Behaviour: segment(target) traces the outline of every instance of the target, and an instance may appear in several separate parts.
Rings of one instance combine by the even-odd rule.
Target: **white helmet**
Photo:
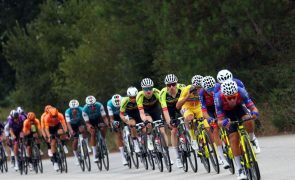
[[[20,107],[20,106],[16,108],[16,111],[20,114],[21,114],[25,111],[21,108],[23,107]]]
[[[205,76],[202,81],[202,86],[204,89],[204,90],[208,91],[209,89],[214,88],[216,83],[214,78],[211,76]]]
[[[177,83],[178,81],[177,77],[173,74],[169,74],[167,75],[166,76],[164,82],[167,86],[167,84]]]
[[[221,91],[225,96],[229,96],[233,95],[238,92],[238,87],[236,82],[232,80],[230,80],[223,82],[221,85]]]
[[[196,76],[193,76],[191,81],[192,83],[192,85],[199,87],[203,86],[202,85],[202,82],[203,76],[199,75],[194,75]]]
[[[138,93],[138,91],[136,87],[129,87],[127,90],[127,94],[130,98],[131,95],[131,97],[135,97]]]
[[[118,94],[114,94],[116,95],[113,95],[111,100],[114,107],[120,107],[121,99],[123,98]]]
[[[153,87],[154,85],[153,81],[149,78],[144,78],[141,82],[141,86],[142,88],[149,87]]]
[[[222,83],[226,81],[227,80],[231,80],[233,79],[233,75],[232,74],[229,70],[225,69],[224,69],[220,71],[219,71],[217,75],[217,81],[220,83]]]
[[[74,99],[70,101],[69,104],[70,109],[71,108],[75,108],[79,107],[79,103],[78,100]]]
[[[90,95],[91,96],[87,96],[85,100],[87,105],[92,105],[96,103],[96,98],[95,97]]]

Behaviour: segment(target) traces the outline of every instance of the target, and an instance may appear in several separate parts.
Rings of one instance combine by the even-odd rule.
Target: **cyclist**
[[[11,168],[14,168],[15,166],[15,159],[13,147],[12,140],[10,133],[9,122],[10,119],[13,118],[13,112],[16,110],[11,110],[9,116],[7,118],[6,123],[4,127],[4,132],[6,139],[6,144],[9,148],[10,152]]]
[[[238,179],[247,179],[244,169],[242,168],[240,159],[241,157],[241,150],[239,146],[239,135],[237,131],[237,124],[231,125],[229,121],[236,121],[238,117],[240,119],[249,118],[249,115],[247,113],[247,109],[242,105],[245,104],[247,108],[251,110],[251,114],[254,120],[259,116],[258,110],[252,101],[248,96],[246,90],[238,86],[236,82],[231,80],[227,80],[221,84],[221,89],[218,93],[214,94],[214,99],[216,111],[217,116],[219,125],[228,129],[229,139],[232,149],[238,172]],[[246,130],[248,126],[253,126],[253,121],[248,121],[244,123]]]
[[[96,128],[99,124],[103,123],[107,126],[109,126],[108,119],[106,115],[106,113],[103,106],[100,102],[97,102],[95,97],[93,96],[87,96],[85,100],[86,102],[85,106],[83,108],[83,113],[82,111],[83,119],[85,120],[87,128],[90,134],[91,134],[90,143],[92,147],[93,152],[93,156],[94,162],[98,162],[96,147],[96,135],[95,126]],[[105,138],[106,134],[106,129],[105,127],[101,127],[103,137]]]
[[[49,113],[49,109],[53,106],[49,105],[46,105],[44,109],[44,111],[42,115],[41,116],[40,121],[41,119],[40,123],[42,135],[46,143],[48,152],[48,156],[51,157],[53,156],[51,149],[50,142],[49,143],[47,138],[46,140],[47,137],[45,129],[45,121],[44,123],[45,116]]]
[[[177,167],[182,168],[183,166],[180,159],[177,146],[177,129],[176,127],[172,125],[176,120],[176,118],[181,116],[179,109],[176,108],[176,104],[180,95],[182,91],[182,89],[186,86],[183,84],[179,84],[178,81],[177,77],[173,74],[169,74],[165,76],[164,82],[166,86],[161,90],[160,95],[161,105],[165,121],[172,130],[171,131],[171,139],[172,149],[175,154]]]
[[[142,91],[140,91],[137,95],[136,100],[140,115],[141,119],[147,124],[148,131],[147,132],[148,136],[147,137],[148,143],[148,147],[149,151],[154,149],[152,141],[150,135],[149,135],[151,131],[151,126],[148,124],[150,123],[154,120],[158,120],[162,119],[161,114],[162,114],[160,104],[160,91],[152,86],[154,86],[154,85],[153,81],[149,78],[144,78],[141,82]],[[168,138],[166,133],[164,127],[160,127],[160,130],[165,139],[167,146],[168,144]]]
[[[9,122],[9,126],[10,134],[11,136],[14,149],[14,153],[16,158],[16,162],[18,162],[18,142],[21,135],[22,137],[22,133],[23,123],[25,119],[25,117],[19,114],[17,111],[13,110],[12,115],[9,119],[8,124]],[[14,168],[15,170],[19,170],[19,168],[18,163],[15,163],[15,167]]]
[[[139,145],[137,140],[137,134],[136,130],[135,125],[142,122],[137,105],[136,101],[136,97],[138,93],[138,91],[136,87],[132,87],[132,86],[127,89],[127,97],[124,97],[121,102],[120,113],[120,117],[124,123],[128,125],[130,127],[131,131],[131,136],[133,140],[134,144],[134,149],[136,153],[139,153],[140,151]],[[125,157],[121,157],[124,158],[123,163],[125,166],[127,163]]]
[[[187,86],[183,89],[176,105],[176,108],[181,110],[182,113],[187,126],[189,122],[196,118],[199,119],[203,117],[203,115],[201,109],[201,105],[199,97],[199,92],[201,88],[201,84],[202,82],[203,76],[199,75],[194,75],[191,80],[192,84]],[[190,130],[189,132],[192,140],[191,143],[193,149],[196,150],[198,149],[196,138],[193,128],[189,128]],[[204,125],[207,129],[209,126],[206,120]]]
[[[116,142],[117,146],[119,149],[122,159],[122,162],[124,166],[127,162],[124,156],[123,143],[122,130],[122,126],[120,123],[120,106],[122,97],[118,94],[114,94],[110,100],[108,100],[107,105],[108,114],[110,119],[110,122],[112,129],[116,134]]]
[[[31,144],[34,136],[35,137],[37,138],[37,145],[40,151],[40,142],[38,138],[42,134],[41,132],[41,128],[40,123],[38,119],[37,120],[34,112],[29,112],[27,115],[27,119],[24,121],[23,126],[22,133],[23,131],[24,136],[27,140],[26,148],[27,154],[28,159],[30,164],[32,163],[31,155],[32,153],[31,148]],[[30,169],[31,171],[33,166],[31,164]]]
[[[218,154],[224,169],[228,169],[229,165],[223,154],[222,142],[219,135],[219,130],[218,126],[215,122],[216,115],[215,114],[214,97],[214,93],[215,83],[216,85],[215,79],[211,76],[205,76],[202,81],[202,88],[199,93],[202,109],[203,116],[207,119],[210,126],[213,131],[213,133],[211,134],[212,131],[209,131],[217,147]]]
[[[56,152],[56,139],[55,139],[57,135],[62,135],[60,140],[64,140],[66,137],[67,136],[63,136],[63,134],[67,133],[68,131],[67,127],[63,114],[59,112],[58,111],[56,108],[52,107],[48,109],[50,110],[49,111],[48,114],[44,117],[45,133],[46,131],[47,140],[49,136],[49,141],[51,146],[51,150],[53,154],[52,159],[55,172],[56,171],[60,170],[59,169]],[[65,151],[66,147],[63,143],[63,145]]]
[[[224,70],[219,71],[217,75],[217,79],[219,83],[217,83],[215,89],[214,88],[214,93],[218,93],[216,92],[220,91],[220,84],[228,80],[232,80],[236,82],[238,86],[239,87],[244,88],[246,90],[244,85],[243,82],[238,79],[234,78],[233,77],[232,73],[228,70],[226,69],[222,69]],[[250,138],[251,142],[253,145],[255,153],[260,153],[261,150],[260,149],[258,140],[255,135],[254,132],[254,126],[256,125],[253,125],[253,127],[248,127],[250,128],[250,132],[248,131]]]

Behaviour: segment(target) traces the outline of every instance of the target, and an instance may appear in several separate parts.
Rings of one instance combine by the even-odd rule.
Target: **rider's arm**
[[[110,120],[111,125],[112,124],[114,120],[114,114],[112,108],[109,106],[107,106],[108,113]]]
[[[146,121],[147,119],[147,118],[144,111],[143,105],[143,101],[144,95],[142,91],[141,91],[137,94],[136,101],[137,105],[140,115],[142,121]]]
[[[252,113],[254,112],[258,114],[259,113],[258,110],[253,102],[248,95],[248,93],[244,88],[240,88],[239,86],[238,90],[240,94],[242,99],[243,99],[243,101],[247,108],[251,110],[251,114]]]
[[[65,113],[65,118],[67,125],[68,128],[70,133],[71,133],[72,135],[73,131],[70,121],[71,123],[70,110],[71,109],[67,109]]]
[[[30,130],[28,126],[29,124],[28,125],[29,121],[30,120],[25,120],[23,126],[22,133],[23,131],[25,137],[26,136],[30,133]]]
[[[224,121],[225,115],[223,109],[222,103],[220,95],[220,92],[217,93],[216,94],[215,92],[214,97],[215,110],[218,120],[218,124],[221,128],[222,127],[223,119]]]
[[[68,130],[67,125],[65,121],[64,117],[62,113],[58,113],[58,118],[60,122],[62,125],[64,131],[67,132]]]
[[[17,137],[15,135],[12,128],[10,128],[10,134],[13,139]]]
[[[168,125],[170,124],[171,118],[169,114],[169,112],[167,106],[166,97],[167,93],[167,89],[166,87],[162,89],[160,93],[160,102],[162,109],[164,117],[165,120]]]
[[[121,102],[120,107],[120,114],[119,115],[122,121],[127,124],[128,120],[128,119],[125,118],[125,115],[126,107],[129,101],[128,102],[129,98],[130,97],[124,97]]]
[[[108,116],[107,116],[103,105],[101,103],[100,109],[100,113],[104,121],[104,122],[108,127],[109,125],[109,121]]]

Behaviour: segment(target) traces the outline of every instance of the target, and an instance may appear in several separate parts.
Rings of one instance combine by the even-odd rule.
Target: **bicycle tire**
[[[235,174],[235,170],[233,158],[232,155],[233,157],[231,150],[228,148],[230,148],[227,144],[223,147],[223,151],[225,158],[226,156],[226,161],[227,161],[230,167],[229,168],[229,172],[230,170],[231,174]]]
[[[108,172],[109,168],[109,159],[107,146],[104,140],[103,139],[101,140],[102,146],[102,152],[101,156],[102,154],[102,159],[104,167]]]
[[[160,142],[162,150],[162,154],[164,161],[164,163],[168,172],[171,172],[172,171],[171,158],[170,160],[169,150],[165,140],[162,134],[160,132],[159,136],[160,134]]]
[[[138,154],[134,152],[134,144],[132,140],[130,135],[129,134],[128,138],[130,149],[130,156],[135,167],[137,170],[139,167],[139,165]]]
[[[88,171],[91,171],[91,163],[88,151],[87,145],[84,139],[82,141],[83,157],[83,161]]]
[[[123,149],[124,147],[124,156],[127,162],[127,166],[128,166],[130,170],[132,167],[131,159],[129,153],[128,153],[126,145],[124,143]]]
[[[31,145],[32,151],[32,157],[31,155],[32,163],[33,167],[36,174],[37,174],[39,169],[38,168],[38,162],[40,154],[39,152],[39,148],[34,143]]]
[[[205,154],[206,149],[208,149],[206,144],[205,144],[201,141],[204,141],[199,139],[199,143],[198,142],[199,150],[199,151],[201,155],[200,156],[201,163],[202,163],[204,167],[208,174],[209,172],[210,174],[211,169],[210,167],[209,158],[207,158]],[[199,144],[200,142],[202,145]]]
[[[249,168],[250,175],[250,179],[253,180],[260,180],[261,178],[261,176],[259,168],[257,161],[253,152],[253,148],[251,147],[249,139],[245,139],[245,144],[246,152],[244,153],[247,153],[249,158],[249,162],[251,166],[250,170]]]
[[[21,148],[21,153],[20,151],[21,155],[21,175],[29,173],[28,172],[28,162],[27,160],[26,149],[25,147],[22,143]]]
[[[1,166],[0,164],[1,168],[0,166],[1,169],[2,174],[4,171],[7,172],[8,172],[7,159],[5,152],[5,151],[2,145],[1,146],[0,151],[1,149],[1,154],[0,154],[2,158],[1,159]]]
[[[180,158],[183,165],[183,168],[184,172],[188,172],[188,167],[187,156],[185,151],[182,151],[180,155]]]
[[[187,134],[185,135],[186,141],[186,151],[187,149],[186,154],[187,152],[186,156],[189,161],[191,167],[193,171],[193,172],[197,172],[198,171],[198,167],[196,153],[194,149],[193,149],[189,143],[190,141],[191,143],[191,139],[189,135]]]
[[[97,165],[99,170],[102,171],[102,163],[101,152],[101,148],[99,144],[99,140],[97,143],[96,150],[97,148],[97,155],[96,155],[98,158]]]
[[[213,167],[217,174],[221,173],[220,172],[220,170],[218,158],[216,151],[216,149],[207,130],[205,128],[205,136],[208,149],[209,153],[210,153],[209,156],[211,163],[213,166]]]
[[[82,171],[84,172],[85,170],[85,164],[84,160],[82,156],[81,147],[81,145],[78,146],[78,152],[77,150],[78,156],[79,165]]]

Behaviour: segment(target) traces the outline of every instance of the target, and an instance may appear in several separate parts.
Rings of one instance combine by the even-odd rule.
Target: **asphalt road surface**
[[[25,179],[37,180],[44,179],[52,180],[59,179],[67,179],[71,180],[80,179],[97,179],[120,180],[125,180],[138,179],[142,180],[149,179],[160,180],[164,179],[175,180],[183,179],[187,180],[191,179],[206,180],[212,180],[216,179],[221,180],[225,180],[236,179],[236,175],[231,175],[230,172],[221,168],[220,174],[216,174],[215,171],[211,171],[208,175],[205,170],[199,159],[198,160],[198,173],[193,173],[191,169],[186,173],[181,169],[179,169],[174,165],[171,173],[168,173],[165,168],[163,173],[159,172],[158,169],[152,170],[145,170],[141,163],[139,169],[124,167],[121,163],[121,159],[119,153],[110,153],[110,171],[105,170],[99,171],[96,164],[92,163],[92,170],[89,172],[82,172],[79,166],[74,165],[73,158],[68,156],[68,174],[55,172],[51,163],[49,160],[43,160],[44,170],[44,174],[37,174],[34,172],[28,172],[28,175],[20,175],[20,173],[15,171],[11,168],[9,168],[9,172],[5,173],[0,173],[0,180]],[[260,137],[259,140],[261,152],[258,156],[258,161],[261,173],[262,179],[267,180],[290,180],[295,179],[295,135],[286,135],[282,136]]]

